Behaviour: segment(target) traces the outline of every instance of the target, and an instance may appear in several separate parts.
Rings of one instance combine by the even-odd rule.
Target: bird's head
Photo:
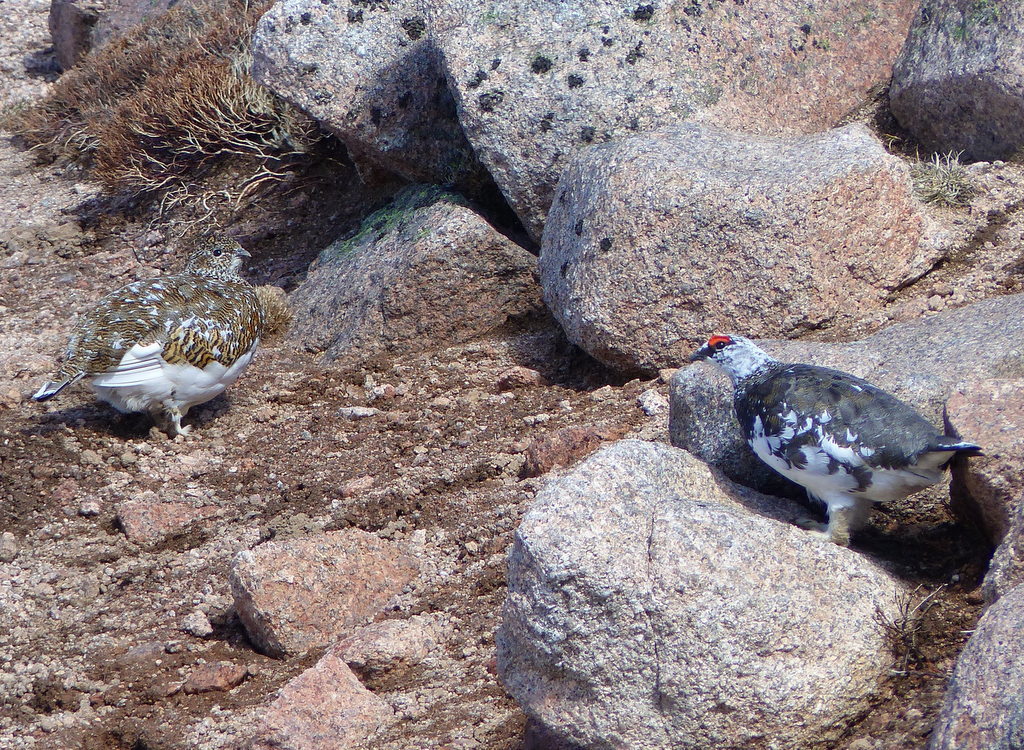
[[[776,361],[746,337],[732,334],[718,334],[711,337],[706,344],[689,357],[691,361],[709,359],[717,363],[731,375],[734,380],[740,380],[754,374],[768,364]]]
[[[252,256],[234,240],[209,238],[200,242],[189,257],[185,267],[186,272],[211,277],[225,279],[234,279],[239,278],[238,272],[244,259]]]

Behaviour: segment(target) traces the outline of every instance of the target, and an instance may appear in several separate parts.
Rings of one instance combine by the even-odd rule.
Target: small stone
[[[362,476],[353,478],[345,481],[339,486],[339,490],[343,498],[349,498],[360,494],[369,490],[374,486],[375,478],[369,475]]]
[[[375,674],[385,672],[400,664],[412,665],[421,662],[437,644],[436,637],[426,618],[415,617],[409,620],[387,620],[370,624],[357,630],[334,647],[343,660],[358,674]]]
[[[183,631],[200,638],[206,638],[214,632],[213,628],[207,616],[202,610],[198,608],[184,618],[180,627]]]
[[[638,396],[637,401],[642,410],[649,416],[655,416],[667,413],[669,406],[668,398],[656,389],[649,389]]]
[[[933,287],[933,294],[943,297],[948,297],[952,295],[954,290],[953,286],[947,282],[937,282]]]
[[[936,294],[928,298],[927,302],[929,310],[934,311],[941,310],[944,306],[944,301],[942,297]]]
[[[10,563],[18,556],[18,549],[15,536],[12,532],[3,532],[0,536],[0,562],[5,563]]]
[[[362,419],[375,416],[381,412],[378,409],[370,407],[350,406],[352,407],[343,407],[338,409],[338,415],[343,418],[354,419]]]
[[[589,394],[589,399],[596,402],[602,402],[612,397],[614,390],[611,385],[607,385],[595,390]]]
[[[91,449],[82,450],[81,457],[82,463],[89,465],[102,465],[103,461],[97,452]]]
[[[78,514],[84,517],[93,517],[97,516],[101,513],[102,507],[98,500],[94,499],[86,499],[81,502],[79,506]]]
[[[207,692],[221,691],[226,692],[241,684],[247,676],[246,667],[228,662],[219,662],[211,664],[202,665],[193,671],[182,686],[182,691],[187,694],[195,694]]]
[[[592,427],[570,427],[561,429],[537,439],[526,449],[524,465],[520,476],[527,477],[539,476],[558,466],[566,466],[584,457],[599,447],[604,440],[614,439],[615,435],[610,430],[602,430]]]
[[[513,366],[499,375],[496,385],[499,392],[504,392],[525,387],[543,385],[547,384],[546,380],[539,371],[529,368],[521,366]]]

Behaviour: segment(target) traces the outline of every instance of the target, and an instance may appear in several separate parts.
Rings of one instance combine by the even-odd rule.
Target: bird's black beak
[[[692,362],[694,362],[710,358],[713,352],[709,346],[704,345],[692,354],[689,359]]]

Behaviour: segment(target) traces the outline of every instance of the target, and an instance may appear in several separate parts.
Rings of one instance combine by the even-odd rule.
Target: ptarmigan
[[[32,398],[43,402],[79,380],[87,377],[97,397],[123,412],[149,412],[157,419],[165,416],[170,434],[187,434],[191,428],[180,425],[189,408],[214,398],[234,382],[249,364],[259,343],[263,314],[255,289],[237,274],[247,252],[233,240],[206,240],[190,255],[182,273],[132,283],[105,296],[84,317],[68,342],[62,363],[53,380],[44,384]]]
[[[714,335],[691,359],[711,359],[723,367],[734,379],[734,408],[745,437],[756,455],[774,470],[806,488],[808,495],[823,502],[828,508],[828,525],[821,530],[836,544],[848,545],[850,533],[865,525],[872,502],[896,501],[939,481],[943,471],[955,454],[978,455],[980,447],[941,433],[911,407],[890,394],[853,375],[813,365],[780,363],[741,335]]]

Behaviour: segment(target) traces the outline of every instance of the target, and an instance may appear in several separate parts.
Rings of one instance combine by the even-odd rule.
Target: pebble
[[[12,532],[3,532],[0,536],[0,562],[5,563],[10,563],[18,556],[18,549],[15,537]]]
[[[99,515],[102,509],[101,505],[96,499],[91,499],[87,500],[83,500],[80,504],[78,514],[84,517],[94,517]]]
[[[199,638],[205,638],[212,634],[214,630],[206,614],[200,609],[196,609],[184,618],[181,625],[181,630]]]
[[[375,416],[381,412],[378,409],[370,407],[351,406],[339,408],[338,413],[340,417],[351,419],[361,419]]]
[[[661,393],[654,389],[649,389],[640,394],[636,399],[641,409],[649,416],[654,416],[667,413],[669,406],[668,399]]]

